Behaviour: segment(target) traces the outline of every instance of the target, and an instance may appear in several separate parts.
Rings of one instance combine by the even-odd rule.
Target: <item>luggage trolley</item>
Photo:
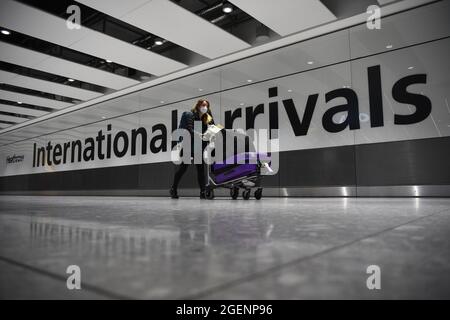
[[[212,125],[202,137],[204,141],[209,141],[208,146],[203,155],[204,159],[208,159],[208,149],[215,150],[216,137],[221,133],[224,149],[222,163],[213,163],[207,164],[207,169],[206,196],[209,200],[214,198],[214,189],[219,188],[229,188],[231,199],[237,199],[239,195],[239,190],[243,188],[242,195],[243,199],[248,200],[250,197],[252,188],[255,188],[254,196],[257,200],[261,199],[263,189],[261,185],[262,176],[270,174],[273,172],[270,166],[271,157],[266,153],[260,153],[256,152],[253,143],[250,143],[250,137],[244,133],[231,129],[226,129]],[[231,154],[227,154],[228,150],[232,149]],[[213,150],[211,154],[215,154]]]

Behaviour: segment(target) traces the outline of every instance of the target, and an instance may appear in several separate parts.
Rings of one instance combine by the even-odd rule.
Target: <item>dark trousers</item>
[[[178,169],[175,173],[174,180],[172,187],[172,188],[177,189],[180,181],[182,177],[185,173],[189,165],[190,164],[181,163]],[[204,165],[203,163],[201,164],[195,164],[197,171],[197,177],[199,186],[201,191],[204,191],[205,187],[205,178],[204,169]]]

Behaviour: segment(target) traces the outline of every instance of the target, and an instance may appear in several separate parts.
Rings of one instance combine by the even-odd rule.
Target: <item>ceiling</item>
[[[0,8],[0,131],[12,129],[16,125],[74,105],[182,70],[297,33],[340,19],[364,12],[369,5],[387,3],[391,1],[361,0],[301,0],[231,0],[227,2],[220,0],[91,0],[62,0],[55,2],[35,0],[1,0]],[[76,4],[80,9],[80,29],[70,29],[67,24],[69,6]],[[224,12],[225,6],[231,6],[232,12]]]

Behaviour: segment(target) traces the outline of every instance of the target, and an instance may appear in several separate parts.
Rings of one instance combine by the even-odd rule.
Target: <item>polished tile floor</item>
[[[314,299],[341,298],[345,299],[450,298],[450,199],[376,198],[264,198],[260,201],[217,199],[212,201],[189,198],[178,199],[134,197],[78,197],[0,196],[0,298],[112,299],[121,298],[160,299]],[[68,290],[66,285],[68,265],[78,265],[81,270],[81,290]],[[381,289],[369,290],[366,284],[370,264],[380,266]]]

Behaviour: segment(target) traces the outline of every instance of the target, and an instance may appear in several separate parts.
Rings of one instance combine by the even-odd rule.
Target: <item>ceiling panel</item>
[[[2,42],[0,42],[0,60],[6,62],[54,74],[105,87],[117,90],[137,84],[140,82],[135,80],[91,67],[76,63],[66,60],[17,46]]]
[[[385,5],[395,1],[398,1],[396,0],[378,0],[378,3],[381,5]]]
[[[325,6],[318,0],[263,0],[231,0],[229,1],[282,36],[294,33],[335,20],[336,16]]]
[[[19,101],[27,104],[46,107],[56,109],[61,109],[72,105],[71,103],[50,99],[29,95],[19,93],[5,90],[0,90],[0,99],[10,101],[17,102]]]
[[[24,107],[8,105],[4,104],[0,104],[0,111],[18,114],[26,115],[35,116],[35,117],[40,116],[47,114],[48,114],[48,112],[40,110],[25,108]]]
[[[350,58],[350,49],[348,43],[348,30],[342,30],[326,35],[310,39],[296,44],[292,46],[288,46],[256,55],[250,59],[239,60],[235,62],[227,64],[221,67],[221,90],[243,85],[248,85],[250,80],[253,82],[260,81],[265,79],[278,77],[289,74],[302,72],[347,60]]]
[[[213,24],[178,5],[170,1],[164,0],[129,0],[125,1],[121,0],[77,0],[79,2],[118,19],[170,41],[211,59],[250,47],[249,44]]]
[[[3,27],[34,37],[82,52],[97,57],[110,60],[119,64],[159,76],[165,74],[187,67],[186,65],[150,51],[109,36],[91,29],[83,27],[71,30],[66,25],[66,20],[56,16],[15,1],[6,0],[2,0],[0,4],[0,20]]]
[[[365,24],[357,25],[351,28],[349,33],[352,59],[387,51],[395,50],[399,48],[446,37],[450,36],[450,21],[449,17],[450,7],[450,1],[440,1],[430,5],[424,6],[411,11],[393,16],[383,17],[381,29],[374,31],[367,28]]]
[[[4,115],[0,114],[0,120],[3,121],[7,121],[11,122],[20,123],[28,120],[30,119],[25,118],[17,117],[6,115]]]
[[[43,80],[25,76],[1,70],[0,71],[0,82],[15,86],[39,91],[77,99],[82,100],[89,100],[96,97],[103,95],[104,94],[92,91],[48,81]]]

